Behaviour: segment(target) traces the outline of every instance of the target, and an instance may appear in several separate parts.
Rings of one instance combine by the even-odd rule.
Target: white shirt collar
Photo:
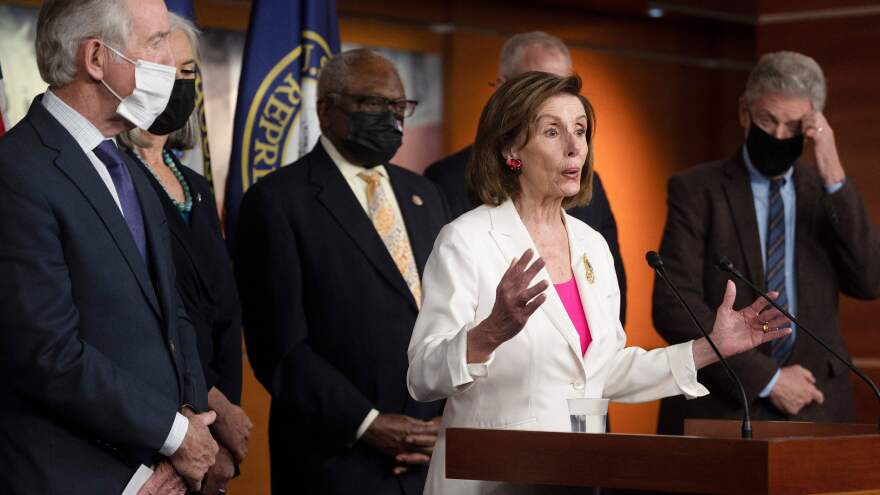
[[[107,139],[92,123],[62,100],[48,88],[42,99],[42,103],[45,109],[67,130],[84,151],[92,151],[102,142]]]
[[[379,173],[383,178],[387,178],[387,173],[383,165],[379,165],[369,169],[353,164],[342,156],[330,140],[321,134],[319,141],[332,160],[336,165],[347,181],[357,178],[360,173],[366,170],[373,170]]]

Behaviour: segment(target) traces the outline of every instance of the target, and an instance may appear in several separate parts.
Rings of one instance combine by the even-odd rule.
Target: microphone
[[[752,429],[747,396],[744,388],[739,378],[730,366],[725,358],[718,349],[708,333],[699,321],[691,308],[668,277],[666,273],[664,264],[662,259],[658,253],[654,251],[650,251],[646,253],[646,259],[649,265],[666,284],[674,294],[681,305],[686,311],[694,324],[700,331],[722,364],[729,375],[735,383],[740,393],[740,397],[743,410],[743,415],[741,431],[741,438],[746,439],[752,438]]]
[[[729,273],[746,284],[785,316],[797,326],[798,332],[802,331],[809,336],[829,353],[842,363],[870,387],[876,399],[880,402],[880,390],[874,382],[859,369],[835,351],[819,337],[805,326],[786,310],[769,297],[767,294],[746,278],[743,274],[736,269],[730,259],[725,256],[721,256],[718,261],[718,267],[721,271]],[[878,432],[880,432],[880,420],[878,420]]]

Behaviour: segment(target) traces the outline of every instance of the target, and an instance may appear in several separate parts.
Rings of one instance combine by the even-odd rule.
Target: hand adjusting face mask
[[[149,129],[157,118],[167,107],[175,82],[177,71],[175,67],[142,60],[133,61],[114,48],[104,43],[108,49],[126,61],[135,65],[135,90],[124,99],[102,79],[102,84],[121,102],[117,108],[117,113],[139,128],[144,129]]]

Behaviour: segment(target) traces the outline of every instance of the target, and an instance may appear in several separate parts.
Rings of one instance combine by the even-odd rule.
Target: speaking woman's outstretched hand
[[[546,264],[539,258],[529,264],[535,254],[528,248],[519,259],[513,260],[497,286],[495,303],[489,316],[482,322],[471,330],[468,337],[467,359],[469,363],[485,362],[496,348],[504,342],[512,338],[522,330],[529,318],[546,300],[546,295],[542,293],[547,289],[549,284],[543,280],[534,285],[528,285]]]
[[[723,300],[717,311],[711,336],[719,350],[725,357],[743,352],[775,339],[791,334],[790,321],[775,308],[765,309],[770,305],[760,296],[752,304],[738,311],[734,310],[733,305],[736,298],[736,286],[732,281],[728,281]],[[696,366],[700,368],[717,360],[702,338],[694,343],[694,358]],[[770,292],[770,297],[774,299],[778,297],[778,293]]]

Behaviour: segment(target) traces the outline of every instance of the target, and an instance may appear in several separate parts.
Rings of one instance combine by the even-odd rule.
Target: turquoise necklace
[[[176,165],[170,151],[163,149],[162,154],[164,163],[171,171],[177,180],[181,185],[183,189],[185,199],[183,203],[178,202],[168,191],[163,185],[163,190],[175,206],[183,218],[188,221],[188,218],[192,210],[193,202],[190,188],[182,173]],[[144,159],[136,149],[132,149],[137,158],[143,163],[153,176],[161,185],[161,181],[155,172],[149,166]]]

